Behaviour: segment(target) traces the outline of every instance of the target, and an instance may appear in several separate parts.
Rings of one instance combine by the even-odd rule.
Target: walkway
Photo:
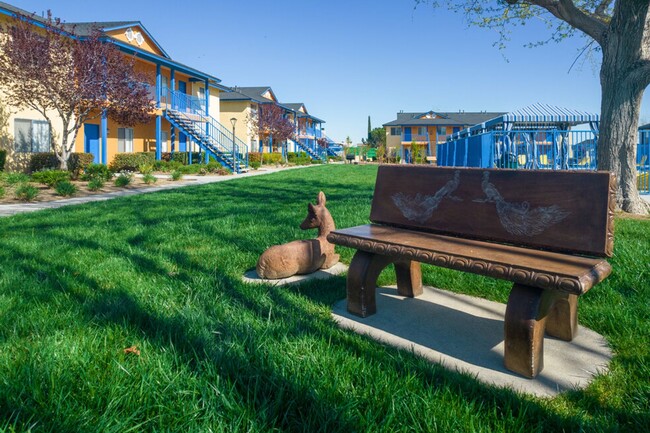
[[[274,167],[265,167],[234,176],[206,176],[186,175],[182,178],[191,182],[158,185],[144,188],[132,189],[83,197],[73,198],[44,202],[9,204],[0,205],[0,217],[4,217],[14,215],[20,213],[31,212],[48,209],[52,209],[91,202],[108,200],[114,198],[134,195],[155,192],[189,186],[200,185],[237,179],[274,173],[280,171],[321,166],[319,165],[283,167],[276,168]]]

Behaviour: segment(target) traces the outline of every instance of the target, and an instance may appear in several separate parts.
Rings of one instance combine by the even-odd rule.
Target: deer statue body
[[[285,278],[298,274],[308,274],[321,269],[328,269],[339,261],[339,255],[334,253],[334,245],[327,241],[328,233],[336,228],[330,213],[325,206],[326,202],[325,194],[321,191],[318,195],[317,204],[308,203],[308,214],[299,227],[304,230],[312,228],[318,228],[318,236],[314,239],[295,241],[270,247],[261,255],[257,263],[256,270],[259,277],[266,279],[278,279]]]

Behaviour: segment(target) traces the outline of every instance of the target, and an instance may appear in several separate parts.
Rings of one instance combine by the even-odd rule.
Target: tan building
[[[445,142],[448,136],[465,128],[475,125],[504,114],[500,112],[436,112],[432,111],[424,112],[405,112],[399,111],[396,119],[383,125],[386,131],[387,150],[396,152],[400,157],[402,161],[411,162],[411,149],[414,144],[421,148],[426,150],[426,155],[435,162],[436,154],[436,146]]]

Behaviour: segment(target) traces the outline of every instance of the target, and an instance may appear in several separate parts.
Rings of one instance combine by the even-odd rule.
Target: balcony
[[[406,133],[408,134],[402,134],[402,136],[401,141],[406,144],[408,144],[412,142],[421,143],[428,143],[429,141],[429,135],[410,134]]]

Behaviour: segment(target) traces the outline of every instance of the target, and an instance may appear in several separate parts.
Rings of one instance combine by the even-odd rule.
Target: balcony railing
[[[402,142],[406,143],[410,143],[414,141],[417,143],[428,143],[429,141],[429,135],[427,134],[423,135],[419,134],[402,134]]]

